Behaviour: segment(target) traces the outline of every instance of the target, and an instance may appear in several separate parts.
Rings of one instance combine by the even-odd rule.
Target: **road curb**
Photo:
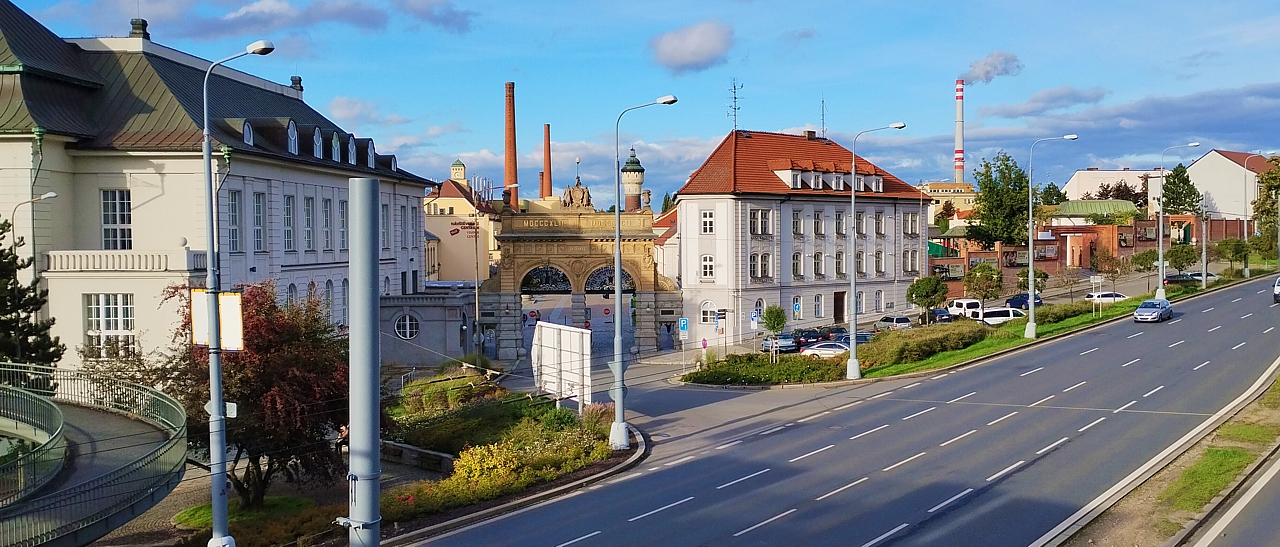
[[[381,545],[390,547],[399,546],[463,528],[463,527],[553,499],[569,492],[589,485],[632,468],[649,454],[650,447],[642,431],[629,423],[628,427],[636,439],[637,449],[627,460],[611,468],[596,474],[546,491],[434,525],[382,540]]]
[[[1235,481],[1211,500],[1201,511],[1176,534],[1164,543],[1161,547],[1178,547],[1191,538],[1224,506],[1225,502],[1235,496],[1254,476],[1264,465],[1280,452],[1280,439],[1274,443],[1257,459],[1244,469]],[[1254,397],[1250,402],[1256,401],[1258,397]]]

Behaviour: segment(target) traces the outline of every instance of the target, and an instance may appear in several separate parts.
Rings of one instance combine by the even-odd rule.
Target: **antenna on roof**
[[[740,108],[738,105],[738,91],[744,87],[737,82],[736,78],[731,79],[731,102],[727,116],[732,118],[735,132],[738,128],[738,112]]]
[[[821,99],[820,107],[821,119],[821,134],[822,138],[826,139],[825,113],[825,99],[824,94]]]

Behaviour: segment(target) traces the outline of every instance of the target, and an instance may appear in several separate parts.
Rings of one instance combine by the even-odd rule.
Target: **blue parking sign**
[[[751,312],[751,316],[750,320],[753,322],[757,322],[759,319],[759,310],[754,310]]]
[[[683,318],[683,317],[679,319],[679,331],[689,331],[689,323],[688,318]]]

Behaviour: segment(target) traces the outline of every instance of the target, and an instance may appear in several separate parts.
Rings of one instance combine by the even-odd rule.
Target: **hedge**
[[[778,356],[780,362],[771,364],[768,354],[735,354],[727,356],[725,360],[708,365],[701,369],[684,375],[681,380],[688,382],[717,385],[751,385],[793,383],[809,383],[839,380],[845,378],[847,363],[847,356],[840,356],[830,359],[818,359],[794,354]]]
[[[879,334],[866,344],[859,344],[858,357],[863,368],[905,363],[923,360],[941,352],[962,349],[992,336],[1004,337],[1008,334],[975,321],[959,321],[949,324],[941,324],[923,328],[890,331]]]

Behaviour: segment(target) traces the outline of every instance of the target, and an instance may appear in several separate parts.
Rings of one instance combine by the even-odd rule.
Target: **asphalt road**
[[[651,457],[635,470],[572,495],[420,543],[435,545],[854,545],[942,545],[1029,546],[1245,392],[1276,360],[1280,346],[1267,278],[1175,305],[1175,319],[1161,324],[1119,323],[1019,352],[977,367],[917,380],[886,382],[849,388],[735,392],[671,386],[651,381],[667,372],[636,367],[631,371],[633,422],[651,432],[656,442]]]
[[[1208,527],[1202,528],[1199,536],[1182,544],[1198,547],[1252,547],[1262,545],[1280,545],[1280,520],[1275,518],[1280,505],[1280,480],[1275,479],[1280,470],[1280,459],[1273,459],[1260,470],[1260,475],[1241,493],[1219,512],[1220,516]]]

